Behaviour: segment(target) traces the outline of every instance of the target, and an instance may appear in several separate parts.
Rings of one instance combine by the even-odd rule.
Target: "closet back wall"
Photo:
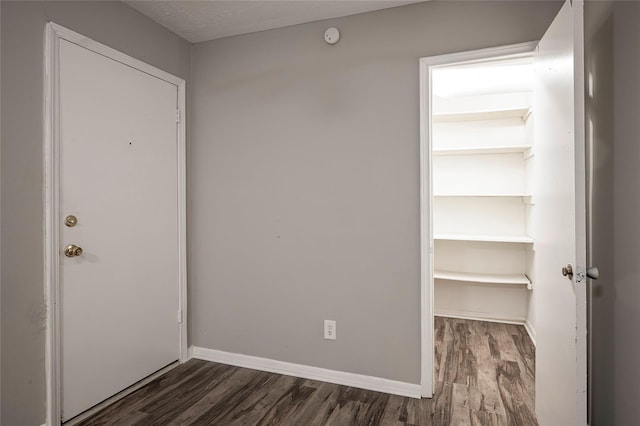
[[[535,40],[541,36],[560,7],[561,2],[470,2],[429,2],[197,44],[193,47],[189,161],[190,214],[190,303],[191,345],[419,384],[420,373],[419,117],[418,61],[421,57]],[[337,341],[322,340],[323,319],[337,320]],[[337,46],[326,45],[322,33],[329,26],[337,26],[343,35]]]

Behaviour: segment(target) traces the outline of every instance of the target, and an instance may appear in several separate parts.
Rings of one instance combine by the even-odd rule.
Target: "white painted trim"
[[[525,329],[527,332],[534,346],[536,346],[536,333],[534,328],[532,324],[529,320],[526,320],[524,324]]]
[[[461,319],[490,322],[508,324],[523,325],[532,342],[536,347],[535,330],[529,320],[505,319],[498,319],[492,318],[490,319],[471,315],[467,315],[463,313],[439,313],[434,316],[449,318]]]
[[[432,125],[431,102],[431,72],[426,62],[420,60],[420,156],[420,220],[421,296],[420,300],[421,306],[421,383],[421,396],[428,398],[433,397],[433,384],[434,346],[434,322],[433,249],[432,199],[433,195],[432,180],[432,168],[431,129]]]
[[[576,265],[586,265],[587,257],[586,249],[587,245],[586,200],[585,106],[584,21],[584,0],[572,0],[573,35],[574,99],[575,163],[576,184],[575,188],[576,220],[575,226],[576,246]],[[576,311],[576,423],[585,426],[588,422],[588,392],[587,378],[588,374],[587,345],[587,308],[586,281],[579,285],[575,285]]]
[[[186,206],[187,206],[186,163],[186,83],[184,79],[179,79],[178,88],[178,104],[180,112],[180,121],[178,124],[177,141],[178,147],[178,215],[178,227],[179,231],[178,240],[179,270],[179,303],[181,311],[181,319],[179,340],[180,350],[180,361],[184,363],[189,359],[188,348],[188,328],[187,324],[188,312],[187,279],[187,215]]]
[[[507,59],[521,55],[531,54],[536,48],[538,41],[531,41],[527,42],[502,46],[486,48],[469,51],[458,52],[428,57],[419,58],[420,63],[425,65],[429,68],[441,66],[449,66],[462,63],[482,62],[494,58],[502,58]]]
[[[449,311],[444,313],[436,313],[434,317],[440,317],[447,318],[468,320],[488,322],[506,324],[521,325],[525,325],[525,319],[499,318],[489,318],[477,315],[473,315],[473,313],[468,314],[463,311]]]
[[[60,423],[60,394],[59,390],[60,376],[59,344],[60,338],[59,315],[59,219],[58,207],[59,193],[59,172],[57,168],[58,161],[57,154],[59,152],[58,111],[57,97],[58,89],[59,46],[55,30],[52,26],[48,25],[46,29],[45,39],[44,84],[44,127],[43,131],[44,141],[43,145],[44,171],[44,273],[46,316],[45,368],[46,390],[46,419],[47,425],[52,426]]]
[[[433,260],[433,233],[431,207],[433,194],[431,170],[432,107],[431,102],[431,74],[434,67],[454,64],[463,62],[482,61],[492,58],[509,57],[532,53],[537,45],[536,41],[483,49],[421,58],[419,60],[420,110],[420,218],[421,240],[420,244],[421,262],[421,324],[421,395],[430,398],[433,394],[433,363],[434,351],[433,328],[434,307]]]
[[[55,41],[63,39],[111,59],[160,79],[178,86],[184,83],[183,79],[168,73],[164,71],[103,44],[93,40],[83,35],[52,22],[48,22],[48,26],[53,32]]]
[[[51,22],[46,25],[45,35],[44,86],[44,189],[44,283],[45,301],[47,313],[46,326],[45,361],[46,385],[46,421],[48,426],[59,425],[61,416],[60,381],[60,357],[59,266],[60,257],[59,246],[60,220],[59,216],[60,194],[59,147],[59,41],[63,39],[111,59],[177,86],[178,94],[178,107],[181,112],[181,120],[177,124],[178,174],[179,234],[178,238],[179,254],[179,304],[182,311],[182,322],[180,326],[179,349],[180,362],[185,362],[188,358],[187,324],[186,233],[186,123],[185,111],[186,85],[184,80],[61,26]]]
[[[193,358],[246,368],[331,383],[414,398],[420,398],[420,385],[376,377],[321,368],[258,357],[227,352],[199,347],[191,347],[190,352]]]

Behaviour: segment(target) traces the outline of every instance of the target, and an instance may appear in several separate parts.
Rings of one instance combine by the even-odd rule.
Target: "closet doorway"
[[[432,397],[434,386],[434,316],[522,324],[536,345],[535,410],[540,424],[584,424],[586,420],[586,323],[585,214],[584,109],[582,49],[582,3],[567,1],[539,43],[528,43],[421,59],[422,281],[422,384],[423,396]]]

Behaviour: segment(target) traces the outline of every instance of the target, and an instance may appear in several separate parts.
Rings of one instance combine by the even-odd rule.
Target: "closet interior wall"
[[[434,259],[434,294],[436,315],[521,323],[531,322],[531,294],[535,286],[533,271],[535,257],[534,242],[535,232],[532,228],[535,198],[532,93],[532,71],[531,56],[441,67],[434,70],[432,76],[432,152]]]

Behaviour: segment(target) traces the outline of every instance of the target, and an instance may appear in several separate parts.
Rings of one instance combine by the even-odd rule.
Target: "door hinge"
[[[176,112],[176,121],[177,123],[181,122],[181,113],[179,109],[177,109]]]
[[[178,316],[177,314],[178,322],[180,325],[183,321],[183,319],[182,310],[178,310]]]

